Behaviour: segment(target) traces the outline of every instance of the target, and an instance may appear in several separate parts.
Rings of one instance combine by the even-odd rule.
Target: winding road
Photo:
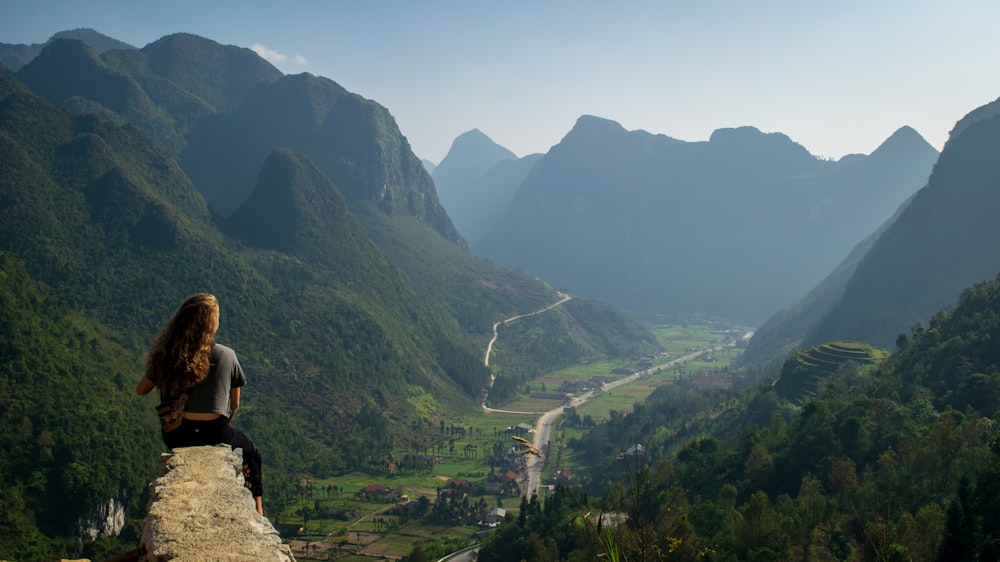
[[[533,446],[539,451],[544,451],[550,438],[551,429],[566,407],[577,407],[592,399],[600,393],[632,382],[642,377],[713,352],[735,345],[735,341],[728,344],[694,352],[667,362],[633,374],[622,379],[604,384],[601,388],[588,391],[578,396],[572,397],[567,403],[545,412],[529,412],[495,409],[486,406],[486,400],[496,378],[491,374],[489,387],[484,394],[481,406],[484,413],[495,412],[531,415],[539,415],[533,430],[534,435]],[[529,455],[521,494],[529,496],[536,495],[541,484],[541,477],[545,462],[543,458]],[[545,308],[529,313],[519,315],[494,323],[493,328],[493,336],[487,346],[484,356],[484,365],[489,367],[489,360],[493,346],[498,338],[498,329],[500,325],[548,311],[570,300],[570,295],[558,292],[559,300]]]
[[[486,367],[490,366],[490,358],[494,344],[498,338],[498,329],[501,324],[506,324],[522,318],[533,316],[550,310],[572,299],[570,295],[557,291],[558,300],[544,308],[536,311],[511,317],[493,324],[493,335],[487,346],[483,360]],[[490,377],[489,385],[483,396],[481,405],[484,412],[497,412],[534,415],[538,412],[520,412],[505,410],[498,410],[490,408],[486,406],[489,390],[491,390],[495,381],[495,377],[491,372]]]
[[[490,390],[496,378],[491,374],[489,386],[483,397],[481,405],[484,413],[493,412],[512,413],[530,415],[539,415],[533,430],[534,435],[533,446],[539,451],[545,451],[549,440],[552,427],[567,407],[577,407],[594,398],[600,393],[634,381],[642,377],[713,352],[735,345],[735,341],[727,344],[691,353],[609,383],[604,384],[601,388],[590,390],[578,396],[572,397],[567,403],[545,412],[523,412],[490,408],[485,405]],[[541,483],[545,459],[529,455],[526,469],[525,484],[522,488],[522,494],[530,497],[537,494]],[[570,295],[558,292],[559,301],[537,311],[508,318],[493,325],[493,336],[487,346],[484,356],[484,365],[489,367],[489,360],[493,346],[497,339],[499,326],[516,320],[545,312],[570,300]],[[473,560],[479,549],[477,544],[440,558],[439,562],[464,562]]]

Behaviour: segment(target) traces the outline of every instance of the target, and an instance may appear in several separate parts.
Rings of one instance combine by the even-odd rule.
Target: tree
[[[950,504],[947,513],[944,532],[938,554],[938,562],[975,562],[977,558],[975,519],[970,511],[972,495],[971,485],[968,479],[963,478],[959,485],[958,495]]]
[[[736,551],[742,553],[742,560],[785,560],[784,551],[787,547],[789,539],[780,516],[764,492],[759,491],[754,493],[741,510],[741,517],[736,530]]]

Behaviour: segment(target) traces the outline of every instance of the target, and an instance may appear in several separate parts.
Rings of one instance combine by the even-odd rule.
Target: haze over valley
[[[152,404],[132,392],[154,332],[187,295],[202,291],[218,295],[222,316],[218,340],[236,349],[248,378],[238,422],[264,451],[268,512],[301,560],[434,559],[470,546],[482,561],[627,559],[742,560],[909,560],[992,559],[1000,515],[997,418],[1000,401],[1000,245],[994,220],[1000,198],[1000,82],[989,97],[956,110],[943,135],[917,104],[900,123],[868,120],[869,147],[834,157],[814,148],[816,122],[795,132],[763,125],[789,121],[751,112],[744,122],[719,103],[718,121],[696,141],[686,120],[664,127],[668,104],[648,103],[650,91],[623,77],[617,109],[584,91],[564,91],[560,118],[512,128],[489,117],[469,123],[468,90],[438,92],[455,107],[428,126],[397,95],[368,97],[312,57],[285,55],[261,43],[238,46],[207,34],[167,31],[147,42],[77,25],[49,36],[0,42],[0,439],[0,558],[7,560],[110,559],[136,548],[162,445]],[[343,77],[409,81],[412,60],[393,35],[365,74],[344,62]],[[821,43],[843,15],[802,8],[775,15],[814,31]],[[645,70],[652,92],[672,70],[679,82],[688,67],[663,56]],[[412,37],[402,21],[413,7],[385,17],[383,33]],[[750,41],[746,53],[771,53],[774,80],[792,59]],[[716,58],[718,68],[747,79],[746,98],[763,107],[757,82]],[[551,80],[586,71],[566,51]],[[899,26],[925,30],[916,18],[936,11],[920,3]],[[606,59],[593,57],[595,90],[603,91]],[[660,20],[673,30],[675,16],[706,17],[693,7]],[[822,122],[834,136],[835,108],[824,108]],[[546,61],[553,43],[529,33]],[[609,38],[622,32],[618,14],[605,27]],[[885,15],[873,7],[857,33]],[[700,45],[701,57],[716,57],[718,45]],[[554,15],[544,6],[528,31]],[[733,12],[719,22],[736,37]],[[525,58],[525,85],[538,69]],[[442,71],[427,66],[421,85]],[[353,3],[342,10],[367,22]],[[590,11],[566,19],[592,23]],[[660,43],[636,37],[633,47]],[[22,9],[27,27],[36,8]],[[650,5],[649,20],[666,13]],[[456,7],[455,24],[470,16]]]

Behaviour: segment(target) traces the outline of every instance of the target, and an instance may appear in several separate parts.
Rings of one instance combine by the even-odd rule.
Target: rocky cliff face
[[[118,536],[125,524],[125,506],[119,498],[109,498],[94,507],[93,516],[88,520],[81,518],[79,522],[79,536],[93,541],[100,537]]]
[[[242,472],[242,456],[239,450],[234,452],[227,446],[176,448],[173,453],[163,455],[163,474],[151,485],[153,494],[146,518],[139,550],[139,560],[153,562],[173,560],[254,560],[295,561],[289,547],[283,543],[268,519],[257,514],[250,491],[244,487]]]

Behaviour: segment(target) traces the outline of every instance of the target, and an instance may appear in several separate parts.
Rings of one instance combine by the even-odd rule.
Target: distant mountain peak
[[[463,140],[471,138],[482,137],[490,138],[482,132],[479,128],[473,128],[459,135],[455,140],[463,139]]]
[[[879,158],[910,157],[916,152],[927,152],[932,151],[935,153],[939,152],[925,140],[916,130],[909,126],[904,125],[898,129],[872,152],[871,157]]]
[[[39,56],[40,57],[49,57],[55,59],[67,57],[66,61],[76,64],[81,63],[81,57],[85,58],[91,63],[101,66],[105,66],[94,49],[83,40],[71,38],[57,38],[46,44]]]
[[[816,158],[805,148],[783,133],[777,132],[766,133],[753,126],[741,126],[730,128],[721,128],[714,131],[710,137],[709,144],[713,151],[722,151],[737,159],[752,161],[778,157],[779,154],[789,164],[794,160],[797,166],[810,166]]]
[[[109,50],[135,50],[136,47],[103,34],[91,28],[78,28],[71,30],[66,30],[55,33],[48,41],[50,43],[58,39],[77,39],[85,42],[98,53],[102,53]]]
[[[740,127],[722,128],[716,129],[710,136],[709,142],[713,143],[728,142],[735,142],[739,143],[763,140],[767,140],[792,143],[793,141],[786,135],[782,133],[765,133],[753,126],[738,126]]]
[[[904,125],[895,131],[880,147],[891,143],[904,142],[926,142],[920,134],[914,129],[908,125]]]
[[[567,136],[578,134],[602,134],[600,135],[608,134],[623,133],[627,131],[621,124],[613,120],[608,119],[591,115],[582,115],[577,120],[573,128]]]
[[[504,160],[514,160],[518,157],[511,151],[495,142],[479,130],[474,128],[456,137],[448,153],[434,169],[434,180],[437,186],[439,195],[448,198],[450,191],[463,189],[483,175],[498,162]]]
[[[465,152],[471,153],[478,152],[484,152],[489,153],[489,157],[495,160],[508,159],[513,159],[517,157],[513,152],[498,144],[478,128],[474,128],[459,135],[454,140],[447,156],[456,152],[460,153]],[[441,163],[445,163],[443,159]]]

